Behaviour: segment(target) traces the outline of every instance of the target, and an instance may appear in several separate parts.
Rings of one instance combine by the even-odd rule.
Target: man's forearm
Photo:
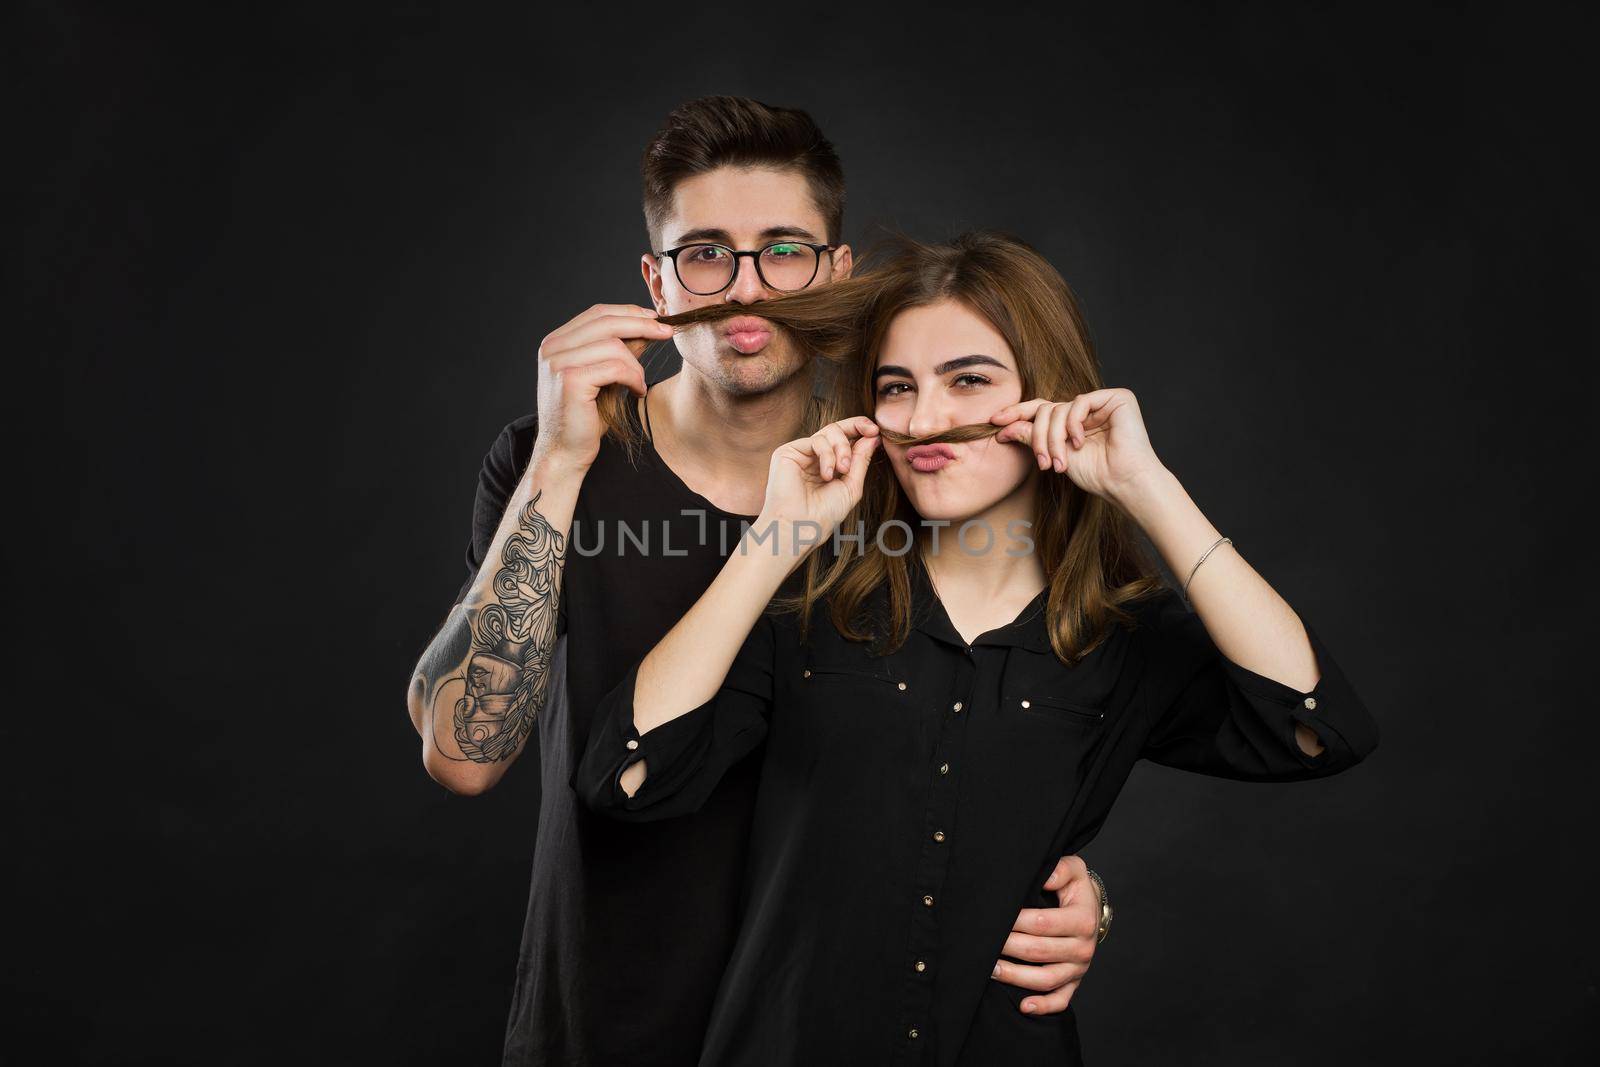
[[[537,451],[511,497],[478,575],[419,660],[408,693],[409,712],[422,740],[424,765],[435,780],[455,792],[475,795],[493,786],[520,752],[548,696],[548,679],[563,577],[567,537],[586,468],[553,459]]]

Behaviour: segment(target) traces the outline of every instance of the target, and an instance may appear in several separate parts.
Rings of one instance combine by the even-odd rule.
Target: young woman
[[[1094,837],[1139,758],[1229,779],[1285,781],[1324,777],[1356,764],[1376,747],[1377,728],[1319,638],[1203,515],[1153,450],[1133,393],[1104,386],[1073,296],[1060,276],[1026,244],[984,232],[939,247],[904,243],[882,266],[824,289],[762,303],[762,314],[841,362],[837,404],[857,412],[774,452],[763,513],[697,605],[607,696],[573,785],[593,809],[638,822],[695,811],[730,766],[765,741],[740,937],[719,989],[702,1064],[912,1063],[1014,1065],[1079,1062],[1075,1012],[1035,1018],[1017,1010],[1023,992],[989,979],[1018,908],[1055,903],[1038,889],[1057,856],[1081,850]],[[1141,528],[1181,582],[1183,593],[1166,586],[1136,535]],[[747,308],[697,310],[695,321]]]

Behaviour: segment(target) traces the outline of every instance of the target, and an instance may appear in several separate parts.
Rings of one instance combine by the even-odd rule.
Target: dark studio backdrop
[[[1047,253],[1081,295],[1109,382],[1138,394],[1157,449],[1217,526],[1322,634],[1382,724],[1371,761],[1335,779],[1280,788],[1221,782],[1142,764],[1087,859],[1106,876],[1119,918],[1075,1001],[1091,1064],[1569,1063],[1594,1044],[1597,993],[1587,856],[1596,734],[1582,634],[1593,618],[1591,538],[1579,523],[1593,379],[1593,184],[1579,168],[1585,38],[1570,15],[1527,9],[1093,5],[1043,12],[818,5],[475,10],[294,4],[239,9],[28,3],[25,12],[23,295],[30,342],[12,353],[57,386],[13,395],[27,497],[15,522],[39,547],[11,558],[29,661],[6,732],[13,761],[13,945],[4,974],[10,1029],[60,1063],[497,1063],[526,898],[539,784],[531,754],[483,798],[452,797],[425,776],[403,698],[410,668],[461,584],[477,464],[501,426],[534,406],[534,353],[542,335],[595,301],[642,302],[638,152],[672,105],[714,91],[808,108],[841,151],[851,187],[846,236],[861,248],[880,224],[939,239],[976,224],[1013,229]]]

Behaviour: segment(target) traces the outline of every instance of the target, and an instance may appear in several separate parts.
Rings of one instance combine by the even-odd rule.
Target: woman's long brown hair
[[[899,236],[866,257],[866,269],[849,278],[764,301],[760,305],[718,304],[659,319],[673,326],[690,326],[755,313],[789,332],[804,349],[838,367],[830,397],[821,405],[817,425],[876,409],[872,372],[893,318],[905,309],[957,300],[988,321],[1005,339],[1017,359],[1023,399],[1065,400],[1103,387],[1098,363],[1076,298],[1060,274],[1032,247],[1008,233],[973,230],[945,244],[927,244]],[[1040,481],[1031,536],[1048,582],[1047,625],[1054,651],[1064,663],[1075,663],[1104,640],[1114,624],[1132,625],[1134,615],[1123,606],[1156,592],[1164,583],[1133,522],[1111,502],[1079,489],[1065,476],[1035,472]],[[861,501],[841,525],[845,530],[868,530],[860,545],[848,540],[836,555],[815,551],[805,560],[802,592],[773,602],[776,608],[799,611],[804,634],[813,608],[826,598],[833,624],[847,639],[870,642],[885,655],[900,646],[909,634],[912,608],[908,556],[883,552],[873,532],[896,518],[918,529],[918,517],[906,499],[889,463],[880,461],[869,468]],[[602,411],[614,433],[627,426],[625,405],[632,402],[624,387],[615,387],[602,397]],[[868,619],[864,607],[873,590],[887,585],[888,618]],[[959,427],[938,436],[982,435],[981,427]]]

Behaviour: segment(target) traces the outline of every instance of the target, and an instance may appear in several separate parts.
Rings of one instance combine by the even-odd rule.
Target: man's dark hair
[[[838,154],[811,117],[803,110],[771,106],[748,98],[729,96],[706,96],[675,107],[645,150],[642,162],[644,216],[652,242],[660,242],[665,222],[672,209],[675,186],[682,180],[724,166],[793,168],[803,174],[827,227],[826,242],[835,244],[841,240],[846,185]]]

